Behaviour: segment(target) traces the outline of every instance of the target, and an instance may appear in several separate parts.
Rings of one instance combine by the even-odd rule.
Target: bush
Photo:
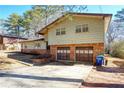
[[[124,41],[120,41],[118,42],[117,42],[113,44],[112,45],[112,50],[111,55],[115,57],[124,58]]]

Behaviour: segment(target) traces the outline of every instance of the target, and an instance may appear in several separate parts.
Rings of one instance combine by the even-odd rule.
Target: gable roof
[[[11,38],[20,39],[25,39],[26,41],[27,38],[20,37],[16,36],[6,35],[0,34],[1,37]]]
[[[43,38],[40,38],[36,39],[24,40],[19,41],[19,43],[29,42],[38,41],[43,41],[45,39]]]
[[[112,17],[112,14],[107,14],[93,13],[65,13],[67,14],[63,15],[55,20],[49,24],[42,28],[41,29],[39,32],[38,30],[38,34],[43,34],[44,32],[42,31],[46,30],[52,25],[56,23],[62,19],[66,17],[68,17],[68,15],[73,15],[77,16],[75,15],[80,16],[87,16],[91,17],[89,16],[96,17],[104,17],[102,18],[107,17]]]

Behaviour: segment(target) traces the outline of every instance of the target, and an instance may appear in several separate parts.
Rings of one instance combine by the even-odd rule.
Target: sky
[[[6,19],[10,14],[15,13],[19,13],[17,14],[21,15],[27,10],[31,9],[31,6],[29,5],[0,5],[0,19]],[[88,5],[88,9],[87,13],[109,13],[115,15],[117,12],[118,11],[122,9],[123,7],[124,9],[124,6],[118,5]],[[113,17],[114,19],[114,16]]]

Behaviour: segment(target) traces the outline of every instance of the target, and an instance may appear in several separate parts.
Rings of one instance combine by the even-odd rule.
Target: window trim
[[[88,26],[88,24],[84,24],[82,27],[82,32],[88,32],[89,31]]]
[[[65,35],[66,33],[65,28],[61,28],[61,35]],[[63,32],[64,32],[64,33],[63,34]]]
[[[77,33],[81,33],[81,25],[77,25],[75,31]],[[80,29],[80,31],[76,31],[79,30]]]
[[[80,33],[85,32],[89,32],[89,29],[88,24],[84,24],[82,25],[76,25],[75,29],[75,33]],[[81,31],[77,31],[77,29],[81,29]]]
[[[56,36],[57,36],[61,35],[60,30],[61,29],[56,29]]]
[[[61,28],[56,29],[56,36],[63,35],[67,34],[66,33],[66,31],[65,27]],[[64,32],[64,33],[63,34],[63,32]],[[58,33],[60,34],[57,34]]]

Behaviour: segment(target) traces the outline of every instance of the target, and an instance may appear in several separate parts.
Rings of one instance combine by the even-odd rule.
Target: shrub
[[[113,44],[112,45],[112,50],[111,55],[115,57],[124,58],[124,41],[120,41],[118,42],[117,42]]]

